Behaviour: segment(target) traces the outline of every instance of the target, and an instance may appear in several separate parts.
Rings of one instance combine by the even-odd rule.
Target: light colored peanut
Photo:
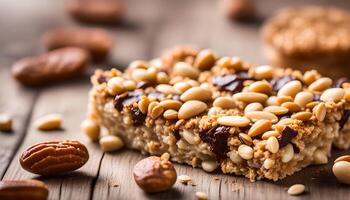
[[[34,122],[35,127],[39,130],[46,131],[51,130],[58,129],[61,127],[62,121],[62,116],[58,114],[48,114],[50,115],[46,115],[38,119]]]
[[[251,111],[244,115],[247,117],[252,121],[255,122],[261,119],[264,119],[269,120],[273,123],[276,123],[278,121],[278,117],[272,113],[263,111]]]
[[[243,144],[239,146],[238,149],[238,153],[240,157],[246,160],[249,160],[253,158],[254,149],[253,151],[252,147],[251,147],[247,145]]]
[[[289,193],[287,194],[294,196],[299,195],[303,193],[304,193],[305,189],[305,186],[301,184],[297,184],[293,185],[290,187],[289,188],[287,192]]]
[[[170,109],[179,110],[182,105],[183,104],[179,101],[173,100],[164,100],[159,103],[159,105],[163,107],[165,109]]]
[[[258,120],[254,123],[250,129],[249,128],[248,134],[250,137],[254,137],[259,135],[265,132],[266,131],[270,130],[270,129],[272,125],[271,121],[266,119],[262,119]]]
[[[203,101],[207,101],[212,99],[212,92],[208,89],[207,89],[200,87],[192,87],[183,93],[180,97],[181,100],[184,101],[196,100]]]
[[[273,159],[268,158],[264,161],[263,166],[265,169],[270,169],[274,166],[275,162]]]
[[[279,138],[280,134],[279,132],[275,130],[270,130],[272,131],[266,131],[264,134],[263,132],[262,139],[266,140],[270,137],[272,137],[272,136],[277,138],[278,136]]]
[[[332,80],[330,78],[324,77],[325,78],[321,78],[315,81],[311,84],[309,85],[308,89],[312,91],[319,92],[323,91],[329,88],[332,84]]]
[[[277,97],[275,96],[271,96],[267,99],[266,103],[268,106],[279,105],[281,104],[279,102],[278,104]]]
[[[324,101],[325,102],[329,102],[333,101],[334,102],[338,102],[343,99],[343,98],[345,94],[345,90],[341,88],[331,88],[326,90],[321,94],[320,100]]]
[[[156,80],[157,78],[157,83],[160,84],[168,84],[170,80],[170,77],[164,72],[159,72],[158,74],[157,72],[157,76]]]
[[[179,82],[177,83],[173,85],[175,86],[173,86],[175,90],[176,90],[180,93],[184,93],[184,92],[192,87],[192,85],[187,82]]]
[[[323,103],[320,103],[314,107],[313,112],[317,120],[321,122],[324,120],[327,112],[326,108],[325,103],[321,102]]]
[[[205,50],[200,51],[197,56],[195,60],[194,65],[196,67],[200,70],[208,70],[212,67],[213,67],[216,61],[216,56],[214,52],[208,49],[203,49]]]
[[[312,117],[312,113],[307,111],[302,111],[297,113],[296,113],[291,116],[292,119],[297,119],[302,121],[306,121],[308,120]]]
[[[135,69],[139,68],[143,69],[147,69],[149,65],[146,61],[140,60],[136,60],[132,62],[131,62],[128,67],[128,69]]]
[[[279,105],[280,105],[286,102],[292,102],[293,100],[294,99],[290,96],[278,96],[276,100],[278,104]]]
[[[281,106],[286,108],[290,111],[288,112],[297,112],[301,110],[301,107],[297,104],[293,102],[284,102],[286,103],[282,103]]]
[[[267,79],[272,78],[273,74],[273,68],[271,66],[267,65],[264,65],[256,67],[254,74],[254,77],[258,79]]]
[[[100,126],[95,122],[91,120],[87,119],[83,121],[81,125],[81,128],[88,137],[93,141],[97,141],[99,139],[100,135]]]
[[[244,113],[247,114],[248,112],[255,111],[262,111],[263,109],[263,105],[260,103],[254,102],[256,103],[251,103],[246,106],[244,110]]]
[[[188,130],[184,130],[180,132],[180,134],[184,139],[185,140],[190,144],[195,145],[200,143],[200,139],[198,135],[195,134]]]
[[[12,129],[12,121],[11,117],[7,114],[0,114],[0,131],[11,131]]]
[[[310,85],[311,84],[315,81],[317,80],[318,76],[318,74],[316,70],[312,70],[310,71],[306,71],[303,76],[303,80],[306,85]]]
[[[121,149],[124,145],[124,144],[120,137],[112,135],[105,135],[107,136],[103,136],[99,141],[101,149],[105,152],[112,152]]]
[[[239,136],[240,140],[244,142],[243,143],[247,145],[251,145],[253,142],[252,138],[248,135],[244,133],[240,133]]]
[[[263,103],[267,100],[268,96],[265,94],[254,92],[241,92],[233,95],[233,98],[238,101],[243,101],[241,102],[249,103],[256,102]]]
[[[107,90],[109,94],[114,95],[119,94],[123,92],[124,92],[123,79],[120,77],[114,77],[110,79],[107,83]]]
[[[198,115],[205,111],[207,108],[207,104],[206,104],[203,102],[196,100],[191,100],[184,103],[179,110],[178,115],[179,119],[187,119]]]
[[[159,105],[154,106],[149,113],[149,114],[152,119],[155,119],[162,115],[164,111],[164,108],[158,104]]]
[[[266,142],[266,149],[267,149],[272,153],[277,153],[279,149],[279,143],[276,137],[272,136],[268,138]]]
[[[185,62],[177,62],[174,67],[173,74],[176,75],[186,77],[193,79],[197,79],[200,73],[201,72],[197,69],[193,67],[189,64]]]
[[[289,144],[283,148],[282,161],[283,163],[287,163],[293,159],[294,155],[294,150],[292,145],[290,144]]]
[[[226,126],[244,127],[248,126],[250,122],[250,121],[247,117],[235,116],[222,116],[217,119],[218,124]]]
[[[337,161],[333,166],[332,170],[338,181],[342,183],[349,184],[350,184],[350,162],[346,161]]]
[[[135,89],[136,87],[136,83],[134,81],[130,80],[125,80],[123,83],[123,89],[127,91],[130,91]]]
[[[298,104],[301,108],[305,107],[307,104],[313,101],[313,94],[309,92],[300,92],[295,96],[294,103]]]
[[[286,84],[278,91],[277,96],[290,96],[294,98],[296,94],[302,90],[302,85],[300,81],[296,80],[292,81],[291,81]]]
[[[197,198],[197,200],[208,200],[208,195],[206,193],[199,191],[195,193],[195,194]]]
[[[166,95],[173,94],[178,94],[178,91],[174,89],[171,85],[165,84],[160,84],[156,86],[156,90]]]
[[[140,111],[144,114],[146,114],[147,113],[149,104],[151,103],[148,97],[144,96],[142,96],[140,101],[138,103],[138,107]]]
[[[249,91],[254,92],[269,94],[272,90],[272,88],[271,84],[266,81],[257,81],[249,85]]]
[[[204,160],[206,161],[202,161],[201,164],[201,165],[204,171],[205,170],[207,172],[211,172],[215,171],[218,167],[219,166],[217,162],[214,160]]]
[[[166,119],[172,120],[173,119],[177,119],[178,117],[178,112],[176,110],[170,109],[168,110],[167,110],[163,113],[163,117]]]
[[[287,108],[280,106],[267,106],[269,107],[265,107],[264,110],[264,111],[272,113],[276,115],[282,115],[288,113],[289,110]]]
[[[219,97],[215,99],[213,103],[213,106],[218,107],[225,109],[229,109],[234,108],[236,107],[235,102],[231,97]]]
[[[238,152],[234,151],[232,151],[228,153],[229,156],[231,161],[236,164],[241,164],[243,161],[242,157],[239,156]]]

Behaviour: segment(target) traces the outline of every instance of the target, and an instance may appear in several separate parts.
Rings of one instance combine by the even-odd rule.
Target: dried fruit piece
[[[46,200],[48,196],[48,187],[44,182],[36,180],[3,180],[5,181],[0,181],[0,199],[5,200],[21,199],[34,200]]]
[[[136,164],[133,170],[133,173],[135,181],[140,188],[146,192],[152,193],[165,191],[171,188],[174,183],[176,182],[177,174],[172,164],[169,160],[165,159],[155,156],[151,156],[140,161]]]
[[[76,76],[82,72],[85,67],[88,63],[89,59],[88,53],[84,50],[79,48],[73,47],[68,47],[49,52],[38,56],[25,58],[13,64],[12,69],[12,74],[17,80],[23,84],[28,85],[42,85],[48,83],[65,80]]]
[[[56,141],[44,142],[34,145],[23,152],[20,158],[20,163],[23,168],[28,171],[35,174],[44,175],[54,175],[71,171],[75,170],[83,166],[87,162],[89,158],[89,154],[87,149],[84,145],[77,141],[65,140],[67,141]]]
[[[65,47],[71,47],[69,46],[79,47],[85,49],[90,53],[93,58],[98,60],[106,57],[109,53],[111,49],[113,44],[113,40],[111,35],[106,31],[102,29],[96,28],[62,28],[54,30],[48,32],[43,35],[42,39],[45,47],[50,50]]]

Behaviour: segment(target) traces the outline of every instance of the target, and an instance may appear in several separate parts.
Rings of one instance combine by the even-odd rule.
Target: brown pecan
[[[30,57],[22,59],[14,64],[12,67],[12,73],[15,78],[20,82],[26,85],[41,85],[47,83],[68,79],[73,77],[81,73],[87,64],[89,60],[88,53],[84,50],[79,48],[73,47],[68,47],[49,52],[35,57]]]
[[[112,23],[116,23],[120,21],[124,13],[125,8],[121,0],[65,0],[65,8],[66,12],[74,18],[80,21],[92,23],[106,23],[110,24]]]
[[[31,147],[23,152],[20,158],[20,163],[23,168],[28,171],[36,174],[43,175],[53,175],[67,172],[75,170],[83,166],[89,159],[89,155],[87,149],[84,145],[77,141],[71,141],[68,140],[64,141],[57,141],[45,142],[37,144]]]
[[[0,181],[0,199],[3,200],[23,199],[30,200],[43,200],[47,199],[48,193],[48,187],[44,182],[36,180],[3,180],[5,181]]]
[[[64,47],[73,46],[82,48],[86,49],[90,53],[93,58],[98,60],[106,57],[110,51],[112,47],[113,42],[112,37],[108,32],[102,29],[98,28],[73,28],[63,28],[52,30],[44,34],[42,38],[45,47],[50,50]]]

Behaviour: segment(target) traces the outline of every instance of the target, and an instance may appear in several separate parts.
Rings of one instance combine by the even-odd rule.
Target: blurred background
[[[319,5],[330,5],[350,9],[350,4],[348,0],[275,0],[253,1],[255,5],[257,18],[248,22],[238,22],[228,19],[222,11],[217,0],[123,0],[125,11],[122,19],[119,23],[105,25],[97,23],[88,23],[75,20],[64,10],[64,1],[60,0],[53,1],[41,0],[23,0],[19,1],[5,0],[0,0],[0,58],[3,64],[5,60],[12,62],[22,57],[36,55],[45,51],[41,41],[42,34],[51,29],[63,27],[101,27],[108,30],[113,36],[114,44],[109,56],[106,60],[99,62],[100,66],[117,67],[124,67],[134,59],[149,59],[160,55],[164,49],[181,44],[191,44],[200,48],[211,48],[221,55],[236,55],[252,62],[262,64],[267,62],[262,51],[262,42],[259,36],[259,29],[264,20],[273,14],[277,9],[287,6],[310,4]]]

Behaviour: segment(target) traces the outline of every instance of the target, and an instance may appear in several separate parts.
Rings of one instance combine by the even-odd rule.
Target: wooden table
[[[61,84],[38,88],[26,88],[15,82],[10,75],[10,66],[16,60],[25,56],[34,55],[44,51],[40,41],[40,35],[51,28],[66,26],[89,26],[74,22],[63,12],[62,1],[32,0],[11,1],[0,0],[0,111],[12,114],[14,118],[14,133],[0,133],[0,179],[19,179],[36,178],[45,181],[49,186],[51,199],[195,199],[195,191],[202,191],[208,194],[210,199],[334,199],[350,199],[350,187],[337,183],[331,172],[331,164],[336,155],[343,155],[346,151],[334,151],[329,165],[309,167],[293,176],[277,182],[259,181],[252,183],[241,177],[206,173],[198,169],[176,164],[177,174],[188,174],[198,186],[185,186],[177,182],[173,189],[167,192],[151,195],[146,194],[136,186],[132,176],[132,168],[143,156],[130,150],[114,153],[103,153],[97,144],[90,142],[80,130],[80,123],[85,117],[90,86],[89,77],[95,68],[125,67],[131,61],[137,59],[150,59],[160,54],[163,49],[179,44],[193,44],[199,47],[212,48],[221,55],[236,55],[256,63],[266,63],[262,53],[261,43],[258,35],[259,23],[239,24],[227,21],[218,11],[217,1],[207,0],[126,0],[128,10],[125,22],[121,25],[104,27],[112,32],[115,38],[115,46],[109,59],[105,62],[91,65],[83,78],[72,80]],[[19,165],[18,158],[22,151],[34,143],[58,139],[78,139],[88,146],[91,158],[84,167],[70,174],[49,178],[38,177],[23,170]],[[64,128],[60,131],[41,132],[34,129],[31,123],[40,116],[52,112],[64,115]],[[277,8],[291,3],[295,5],[304,2],[300,0],[283,2],[279,1],[258,1],[259,15],[265,17]],[[287,196],[286,187],[296,183],[305,184],[308,192],[300,197]],[[343,7],[350,7],[347,0],[332,2]],[[318,3],[330,3],[330,1],[324,0]]]

